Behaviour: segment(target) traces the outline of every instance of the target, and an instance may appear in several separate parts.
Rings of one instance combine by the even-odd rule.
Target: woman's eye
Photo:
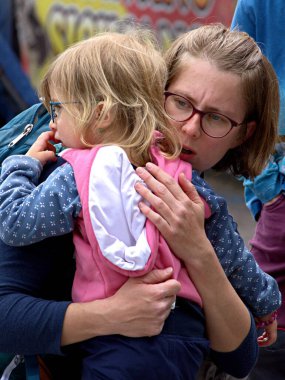
[[[209,113],[207,114],[210,120],[211,119],[213,121],[217,121],[221,120],[221,119],[220,115],[212,113]]]
[[[175,99],[175,103],[177,108],[183,109],[187,108],[185,109],[189,108],[189,103],[185,100],[180,98],[176,98],[178,99]]]
[[[205,121],[208,121],[208,123],[211,123],[217,127],[228,127],[230,124],[230,122],[228,118],[220,114],[211,113],[207,113],[205,116]]]

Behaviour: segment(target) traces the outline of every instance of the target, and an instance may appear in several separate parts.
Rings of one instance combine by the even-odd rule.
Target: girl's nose
[[[184,123],[181,128],[181,131],[189,136],[196,138],[200,137],[202,131],[201,128],[201,119],[199,114],[195,114],[192,118]]]
[[[52,118],[49,123],[49,127],[53,132],[56,128],[55,124],[52,120]]]

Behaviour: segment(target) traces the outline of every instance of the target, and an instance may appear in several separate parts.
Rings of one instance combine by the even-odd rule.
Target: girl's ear
[[[101,102],[97,104],[95,110],[95,119],[97,122],[100,118],[99,128],[102,128],[109,127],[113,120],[113,116],[111,110],[110,110],[105,114],[103,119],[100,119],[101,114],[105,103]]]

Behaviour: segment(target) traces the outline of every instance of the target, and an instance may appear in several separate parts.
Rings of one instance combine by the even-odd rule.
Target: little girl
[[[2,165],[0,193],[1,238],[9,245],[27,245],[49,237],[73,231],[76,251],[76,272],[73,287],[73,300],[83,302],[110,296],[131,276],[138,276],[156,267],[174,267],[174,277],[182,283],[175,309],[170,315],[161,334],[157,337],[136,339],[117,336],[98,337],[82,344],[83,357],[83,379],[135,379],[178,378],[193,379],[208,350],[201,298],[181,262],[172,254],[163,238],[150,222],[146,221],[138,206],[141,199],[133,188],[139,178],[133,169],[152,161],[164,168],[176,178],[182,171],[191,180],[191,166],[177,158],[181,150],[174,129],[169,124],[163,108],[163,92],[167,75],[165,63],[146,32],[141,31],[130,34],[106,33],[81,42],[69,48],[56,59],[43,79],[41,91],[46,107],[50,107],[51,115],[50,132],[43,133],[25,156],[10,156]],[[275,281],[263,272],[249,255],[247,279],[254,278],[256,299],[250,294],[245,301],[258,316],[268,314],[279,308],[280,296]],[[67,149],[61,153],[68,163],[54,171],[46,181],[38,186],[38,179],[44,164],[49,160],[56,159],[50,140],[59,140]],[[200,188],[213,212],[218,208],[216,195],[209,188]],[[239,255],[250,254],[236,246],[235,262],[230,263],[232,274],[239,270]],[[209,206],[205,203],[205,216],[210,217]],[[240,268],[241,276],[246,268]]]

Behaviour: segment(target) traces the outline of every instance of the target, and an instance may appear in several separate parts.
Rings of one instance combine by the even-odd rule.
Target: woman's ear
[[[246,128],[247,128],[246,133],[244,139],[245,140],[246,140],[251,137],[254,132],[256,128],[256,121],[250,121],[252,122],[248,122]]]
[[[235,140],[232,141],[232,144],[231,149],[233,149],[243,144],[247,139],[251,137],[254,132],[256,127],[256,123],[255,121],[251,121],[246,124],[246,131],[241,131],[241,133],[239,137]],[[240,128],[244,128],[243,126]]]

